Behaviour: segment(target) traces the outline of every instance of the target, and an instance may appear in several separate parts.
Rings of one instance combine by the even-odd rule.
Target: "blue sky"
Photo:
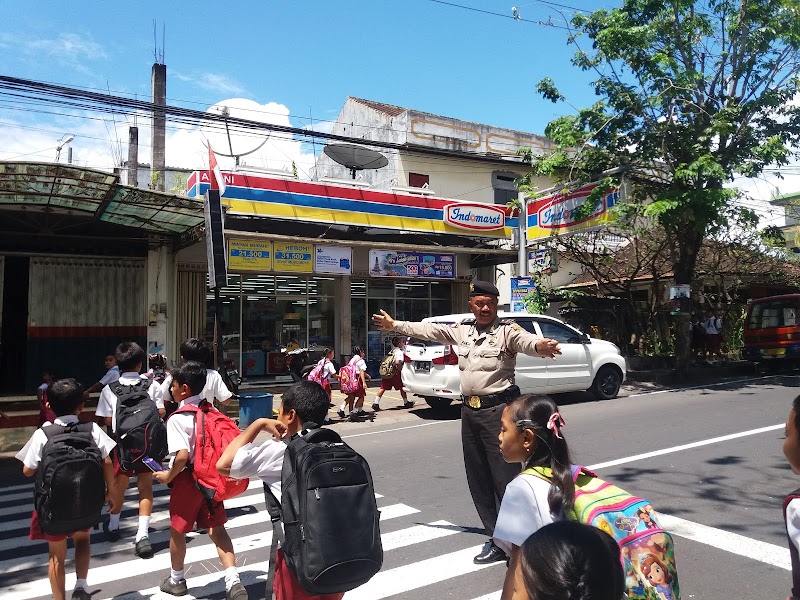
[[[567,45],[565,22],[578,9],[612,8],[614,4],[595,0],[565,0],[558,4],[521,0],[516,4],[521,20],[500,17],[431,0],[371,1],[360,0],[334,1],[175,2],[144,0],[128,4],[83,0],[79,3],[25,0],[0,0],[0,48],[3,74],[148,98],[155,46],[162,47],[162,26],[166,31],[163,48],[168,71],[168,103],[203,109],[232,98],[248,99],[246,116],[301,127],[315,121],[334,120],[347,96],[361,97],[471,121],[541,134],[551,119],[574,110],[564,103],[555,105],[537,96],[534,85],[545,76],[552,77],[573,106],[586,106],[594,102],[590,76],[569,64],[575,47]],[[131,114],[102,119],[86,114],[46,114],[52,108],[13,104],[0,95],[0,159],[54,160],[57,141],[64,133],[72,133],[75,163],[108,169],[124,150]],[[202,146],[193,132],[173,128],[168,137],[168,164],[190,166],[205,162]],[[303,171],[314,161],[309,147],[287,142],[259,160],[270,167],[296,161]],[[511,17],[514,0],[452,0],[458,4]],[[149,134],[143,118],[142,144],[146,152]],[[772,189],[766,187],[754,194],[769,198]],[[158,23],[154,42],[153,20]]]

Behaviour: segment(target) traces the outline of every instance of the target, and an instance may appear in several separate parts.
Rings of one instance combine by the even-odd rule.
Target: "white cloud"
[[[196,87],[213,92],[219,95],[230,96],[240,96],[246,94],[246,88],[233,79],[226,75],[218,73],[209,72],[192,74],[188,74],[177,71],[171,71],[170,76],[174,77],[184,82],[195,85]]]
[[[134,115],[116,116],[116,124],[109,118],[105,122],[96,120],[97,114],[81,114],[95,119],[61,117],[56,124],[51,121],[23,122],[15,114],[0,110],[0,160],[12,160],[54,162],[56,155],[57,140],[69,132],[76,136],[72,142],[73,164],[110,171],[119,164],[118,158],[127,159],[128,126],[134,123]],[[314,155],[303,147],[303,143],[286,134],[271,133],[265,130],[255,131],[230,128],[230,138],[234,153],[241,154],[256,150],[240,158],[241,165],[292,172],[292,162],[297,166],[299,178],[307,179],[314,164]],[[208,150],[203,141],[209,140],[216,152],[221,167],[226,170],[234,169],[234,159],[220,154],[231,154],[227,135],[223,125],[196,127],[171,127],[168,122],[166,141],[166,166],[202,170],[208,167]],[[289,108],[284,105],[272,102],[264,104],[241,98],[232,98],[218,103],[207,110],[219,114],[225,106],[231,116],[264,123],[291,126]],[[139,130],[139,163],[151,163],[150,115],[139,113],[136,119]],[[66,162],[66,148],[61,154],[61,162]]]
[[[72,69],[84,74],[95,74],[88,64],[107,59],[108,55],[103,47],[92,39],[90,34],[61,33],[56,38],[42,38],[36,39],[25,36],[6,33],[1,33],[0,38],[0,48],[13,48],[28,60],[40,61],[44,58],[64,67]]]

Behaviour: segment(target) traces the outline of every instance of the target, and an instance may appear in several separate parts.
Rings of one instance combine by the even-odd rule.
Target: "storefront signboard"
[[[255,271],[264,272],[272,270],[272,242],[254,240],[228,239],[228,265],[231,270],[236,271]]]
[[[300,272],[309,273],[313,272],[314,259],[314,245],[310,244],[274,242],[274,271],[287,272]]]
[[[455,254],[443,254],[408,252],[401,252],[381,250],[369,250],[370,275],[375,276],[404,277],[436,278],[455,279]]]
[[[314,270],[318,273],[343,274],[351,274],[352,268],[352,249],[348,247],[326,246],[315,246],[315,261]]]
[[[584,204],[597,183],[592,183],[570,191],[560,191],[543,197],[528,201],[526,205],[527,229],[527,239],[529,244],[553,235],[570,233],[595,228],[614,219],[613,214],[609,209],[613,208],[620,200],[620,188],[614,188],[607,191],[597,200],[590,215],[579,217],[576,213],[576,209]]]
[[[451,226],[469,231],[482,232],[501,230],[505,227],[506,212],[504,208],[487,204],[471,203],[459,203],[446,206],[443,212],[444,221]]]
[[[513,312],[522,312],[526,310],[524,304],[524,298],[536,288],[534,282],[531,278],[511,277],[511,295],[510,310]]]

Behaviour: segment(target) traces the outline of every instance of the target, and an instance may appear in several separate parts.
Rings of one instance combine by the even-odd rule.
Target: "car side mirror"
[[[589,335],[586,333],[581,333],[580,343],[585,344],[591,344],[591,340]]]

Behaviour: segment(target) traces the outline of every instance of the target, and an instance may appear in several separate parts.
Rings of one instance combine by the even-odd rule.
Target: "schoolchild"
[[[37,399],[40,407],[39,420],[39,428],[46,422],[53,422],[57,417],[49,405],[47,395],[47,388],[55,379],[53,369],[45,369],[42,375],[43,383],[37,388]]]
[[[402,371],[405,362],[403,337],[393,337],[392,340],[393,347],[391,352],[396,370],[394,375],[390,378],[381,379],[380,387],[373,400],[372,404],[372,408],[375,412],[381,410],[380,405],[380,401],[385,391],[394,389],[400,391],[404,408],[410,408],[414,405],[413,401],[408,400],[407,394],[403,388],[402,377]]]
[[[796,492],[789,496],[784,504],[784,514],[792,566],[792,578],[793,586],[791,596],[786,600],[793,600],[800,597],[800,495]],[[800,395],[793,400],[792,408],[785,426],[785,438],[783,446],[783,452],[792,470],[796,475],[800,475]]]
[[[571,521],[557,521],[541,528],[527,538],[520,548],[514,571],[514,590],[510,600],[562,600],[566,598],[573,600],[622,600],[625,592],[623,571],[620,556],[620,548],[612,537],[595,527]]]
[[[328,395],[329,403],[332,399],[332,390],[330,382],[331,377],[338,380],[339,376],[333,363],[334,350],[330,348],[325,348],[322,357],[316,365],[321,366],[321,385]]]
[[[237,478],[259,478],[268,486],[279,502],[281,498],[281,475],[286,444],[281,438],[288,439],[302,430],[305,422],[322,423],[328,411],[328,396],[318,383],[310,381],[302,381],[293,385],[283,394],[277,420],[264,418],[258,419],[228,445],[217,463],[217,469],[222,474]],[[283,551],[278,550],[273,589],[276,600],[341,600],[343,593],[311,595],[304,591],[285,563]],[[257,445],[252,443],[263,430],[273,437]]]
[[[347,395],[344,401],[337,411],[339,417],[345,418],[345,406],[349,411],[349,418],[352,420],[357,420],[359,414],[364,414],[363,405],[366,395],[367,383],[371,378],[367,372],[367,366],[364,359],[365,355],[364,349],[359,346],[352,346],[353,356],[351,360],[354,364],[356,370],[359,383],[358,389],[354,392]]]
[[[145,558],[153,555],[149,537],[149,527],[153,502],[153,492],[151,471],[144,466],[139,467],[135,472],[126,471],[121,468],[117,452],[113,452],[112,458],[116,480],[115,489],[117,509],[109,511],[109,519],[103,526],[107,541],[117,541],[120,537],[120,518],[124,494],[131,477],[136,476],[139,499],[139,510],[138,527],[134,542],[134,553],[138,556]],[[123,385],[137,385],[142,379],[141,370],[147,355],[137,342],[123,342],[117,346],[115,353],[115,361],[121,372],[118,382]],[[105,385],[101,392],[96,411],[96,415],[105,419],[106,425],[116,431],[116,419],[117,397],[109,385]],[[165,413],[163,401],[158,398],[159,385],[152,381],[147,393],[156,404],[162,417]]]
[[[499,436],[500,450],[507,463],[520,463],[523,470],[534,465],[552,468],[552,484],[533,475],[520,474],[507,485],[500,508],[494,533],[494,543],[504,551],[511,559],[500,600],[508,600],[512,597],[514,586],[514,575],[519,548],[528,537],[540,528],[564,517],[574,506],[575,490],[568,447],[561,433],[564,422],[555,403],[546,395],[527,395],[519,397],[508,404],[503,411]]]
[[[118,380],[121,374],[120,368],[116,361],[116,357],[114,353],[109,353],[104,358],[104,364],[107,371],[101,379],[85,390],[84,395],[87,397],[92,394],[101,391],[105,386]]]
[[[187,549],[185,535],[193,530],[194,525],[208,530],[208,535],[217,548],[218,555],[223,567],[227,600],[247,600],[249,594],[241,583],[236,567],[232,541],[224,526],[227,517],[223,503],[219,501],[208,503],[196,486],[189,465],[193,463],[196,444],[195,415],[191,412],[177,412],[167,420],[167,437],[169,453],[174,456],[169,470],[154,472],[151,477],[160,483],[171,484],[170,503],[170,544],[171,572],[161,581],[160,590],[171,595],[186,595],[188,591],[184,568]],[[189,360],[172,373],[171,394],[181,407],[187,404],[199,405],[203,399],[202,394],[207,378],[205,364]]]
[[[66,596],[65,585],[65,563],[68,537],[72,538],[75,550],[75,566],[77,578],[71,600],[90,600],[92,595],[88,593],[87,578],[90,560],[90,529],[59,535],[50,535],[42,532],[35,509],[31,520],[30,533],[30,540],[47,540],[49,557],[48,568],[53,598],[57,600],[64,600]],[[82,412],[84,403],[83,388],[75,379],[62,379],[51,384],[48,389],[48,402],[56,416],[53,423],[57,425],[67,425],[78,422],[78,415]],[[35,474],[40,464],[47,437],[43,429],[37,429],[29,440],[15,457],[23,463],[23,473],[30,478]],[[113,487],[114,481],[113,467],[109,455],[116,444],[96,423],[92,426],[92,438],[103,458],[105,479],[109,492]],[[112,509],[118,509],[113,495],[107,492],[106,500],[111,503]],[[49,421],[43,427],[51,425]]]
[[[181,362],[195,361],[204,364],[207,370],[206,384],[200,396],[213,404],[215,400],[224,405],[229,404],[233,394],[226,386],[218,372],[212,368],[213,364],[213,351],[208,343],[197,338],[188,338],[182,342],[180,348]],[[168,400],[172,379],[168,374],[159,388],[158,397],[164,400]]]

